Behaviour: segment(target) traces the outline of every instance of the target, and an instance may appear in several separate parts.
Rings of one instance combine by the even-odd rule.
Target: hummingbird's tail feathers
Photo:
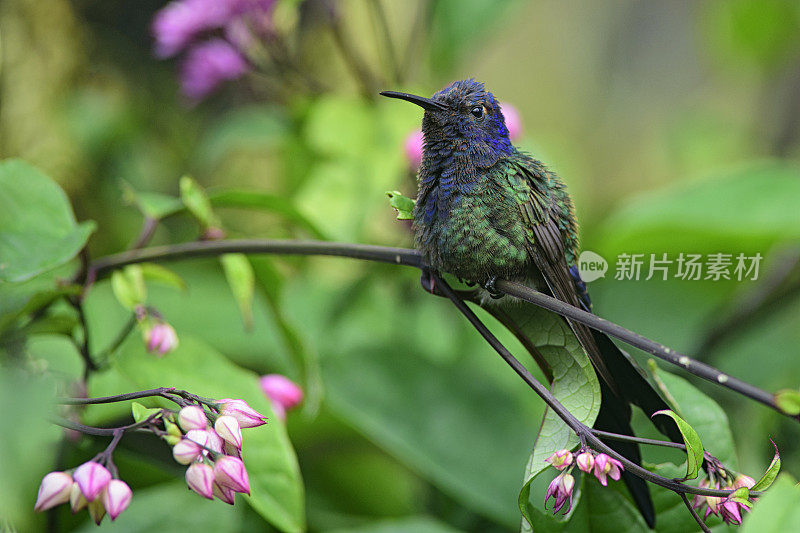
[[[599,413],[595,423],[595,429],[621,434],[634,435],[629,422],[631,413],[630,406],[622,401],[610,391],[605,383],[601,383],[601,392],[603,399]],[[636,506],[647,524],[652,530],[655,526],[656,515],[649,488],[644,480],[627,471],[623,470],[622,475],[622,480],[626,485]],[[637,464],[641,464],[641,454],[638,444],[624,441],[610,441],[606,444],[618,453]]]
[[[657,411],[671,408],[648,380],[639,366],[631,356],[621,349],[604,333],[592,330],[593,338],[607,367],[618,385],[617,390],[621,391],[623,398],[629,403],[638,406],[652,422],[660,432],[676,443],[683,443],[683,438],[675,422],[669,417],[651,417]]]

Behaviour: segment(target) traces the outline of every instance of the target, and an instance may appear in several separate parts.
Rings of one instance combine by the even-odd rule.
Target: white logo
[[[581,277],[584,282],[591,282],[603,277],[604,277],[608,269],[608,262],[601,256],[594,252],[586,250],[581,253],[578,260],[578,269]]]

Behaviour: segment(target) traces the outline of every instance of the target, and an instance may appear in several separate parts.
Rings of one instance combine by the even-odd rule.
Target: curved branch
[[[413,249],[319,241],[245,239],[241,240],[202,241],[132,250],[99,258],[89,264],[87,278],[106,276],[111,270],[130,264],[149,261],[168,261],[198,257],[215,256],[227,253],[306,255],[345,257],[422,268],[427,267],[419,252]],[[523,285],[498,278],[494,285],[500,291],[579,322],[617,338],[711,382],[732,390],[770,407],[774,410],[796,420],[800,418],[785,414],[776,404],[772,394],[722,372],[711,366],[691,358],[623,327]]]

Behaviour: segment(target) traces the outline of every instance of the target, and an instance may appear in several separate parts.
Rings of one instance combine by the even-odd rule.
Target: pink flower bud
[[[590,451],[585,451],[576,456],[576,464],[580,470],[587,473],[591,472],[594,466],[594,456]]]
[[[200,456],[203,451],[197,443],[191,440],[184,438],[174,445],[172,450],[174,459],[180,464],[187,465],[193,462]]]
[[[404,151],[410,168],[415,170],[419,168],[422,160],[424,140],[422,129],[417,129],[407,136],[404,142]]]
[[[214,478],[220,486],[227,487],[236,492],[242,492],[249,495],[250,491],[248,475],[242,461],[237,458],[229,456],[222,456],[215,461],[214,468]]]
[[[190,489],[191,489],[207,499],[213,499],[213,485],[215,476],[214,471],[210,466],[203,463],[192,463],[186,471],[186,481]]]
[[[132,492],[129,486],[123,481],[119,479],[112,479],[108,484],[103,494],[102,501],[104,507],[113,522],[128,506],[132,497]]]
[[[213,429],[206,430],[209,436],[208,445],[207,445],[209,449],[216,453],[223,453],[223,441],[217,432]]]
[[[735,525],[740,525],[742,521],[740,510],[740,507],[747,509],[737,502],[729,500],[724,500],[719,507],[720,513],[722,518],[725,523]]]
[[[560,470],[563,470],[572,464],[573,460],[573,456],[571,452],[567,449],[563,449],[555,452],[549,457],[545,461],[550,463],[551,465]]]
[[[217,418],[214,427],[217,434],[226,442],[240,449],[242,445],[242,436],[240,427],[237,420],[233,416],[227,415],[222,415]]]
[[[88,502],[81,491],[79,486],[76,482],[72,484],[69,500],[72,513],[74,514],[78,512],[87,506]]]
[[[178,415],[178,422],[181,428],[185,431],[189,431],[194,429],[205,430],[207,426],[207,418],[205,412],[200,406],[195,405],[191,405],[182,408]]]
[[[296,384],[285,376],[278,374],[269,374],[261,377],[260,382],[261,387],[266,396],[275,403],[279,404],[287,411],[292,409],[298,405],[302,400],[304,395],[302,389]]]
[[[506,126],[509,131],[509,137],[511,141],[516,141],[522,136],[522,122],[518,110],[510,104],[505,103],[500,107],[505,118],[505,122]]]
[[[752,477],[742,474],[741,474],[734,479],[733,487],[736,489],[744,487],[751,488],[755,485],[755,481]]]
[[[202,449],[209,448],[209,433],[205,430],[199,430],[195,429],[187,432],[184,438],[188,440],[197,444]]]
[[[39,488],[36,502],[33,511],[40,512],[69,501],[70,494],[73,482],[72,477],[66,472],[51,472],[44,476]]]
[[[163,355],[175,349],[178,345],[178,339],[175,330],[168,324],[164,322],[158,322],[144,332],[147,352],[155,352],[159,355]]]
[[[266,423],[266,417],[253,409],[244,400],[238,399],[226,399],[219,400],[218,406],[221,415],[228,415],[232,416],[239,422],[240,428],[248,428],[260,426]]]
[[[234,505],[235,497],[235,492],[231,489],[227,487],[221,486],[215,482],[213,484],[213,495],[222,501],[231,505]]]
[[[102,502],[102,498],[96,498],[96,499],[88,503],[88,511],[92,519],[96,525],[100,524],[105,516],[106,510]]]
[[[103,466],[93,461],[90,461],[83,464],[76,469],[73,475],[74,481],[78,483],[81,491],[88,502],[94,501],[106,487],[110,481],[112,476],[108,470]]]

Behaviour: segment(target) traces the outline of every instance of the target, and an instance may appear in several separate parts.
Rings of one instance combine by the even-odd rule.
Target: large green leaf
[[[68,199],[62,189],[52,180],[35,168],[20,160],[11,159],[0,162],[0,281],[22,281],[65,263],[74,257],[83,248],[94,228],[93,222],[77,223]]]
[[[776,242],[800,238],[800,211],[795,207],[800,194],[800,167],[783,163],[773,162],[741,167],[705,180],[679,184],[637,197],[615,213],[605,225],[600,248],[610,253],[642,251],[647,252],[763,252]]]
[[[509,395],[493,384],[475,364],[463,360],[447,365],[437,365],[405,347],[374,344],[323,358],[322,367],[328,405],[336,414],[415,470],[472,509],[510,527],[518,522],[514,503],[519,479],[519,469],[533,428],[525,428],[528,419]]]
[[[605,487],[589,478],[582,486],[580,505],[562,531],[573,533],[591,532],[596,533],[647,533],[651,531],[634,505],[620,492],[611,487]],[[533,528],[536,533],[544,532],[550,530]]]
[[[146,353],[139,338],[129,338],[117,356],[115,366],[140,389],[169,386],[185,389],[202,396],[216,398],[242,398],[258,411],[271,417],[268,425],[244,431],[243,457],[250,477],[252,497],[247,498],[252,507],[278,528],[286,532],[301,531],[304,527],[303,488],[295,455],[283,425],[273,414],[269,403],[258,385],[258,376],[235,365],[208,345],[190,336],[181,335],[180,347],[164,358],[156,358]]]
[[[587,355],[566,322],[559,316],[543,309],[528,305],[513,308],[508,311],[515,323],[536,349],[552,372],[551,392],[576,418],[588,426],[592,426],[600,409],[601,397],[599,383]],[[573,431],[551,410],[547,408],[531,455],[525,470],[524,483],[519,495],[519,506],[524,516],[531,522],[531,514],[536,512],[529,502],[532,480],[550,465],[544,460],[556,450],[574,448],[579,442]],[[523,521],[523,531],[528,526]]]

